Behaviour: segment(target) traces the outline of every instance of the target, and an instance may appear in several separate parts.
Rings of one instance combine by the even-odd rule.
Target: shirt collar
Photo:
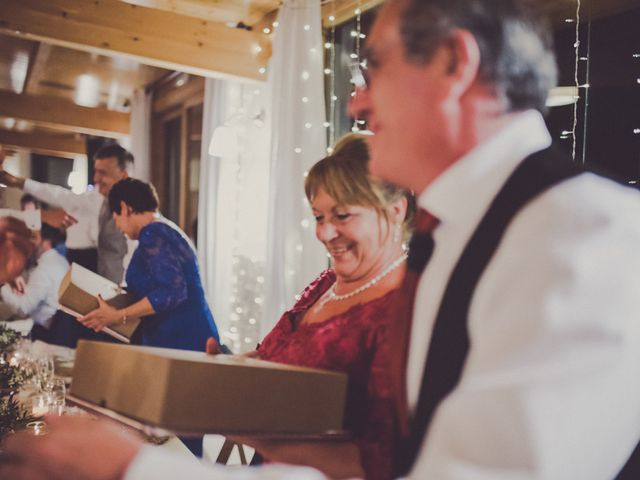
[[[441,223],[470,224],[474,219],[478,220],[487,209],[490,203],[509,176],[521,161],[532,153],[551,146],[551,138],[541,114],[533,109],[515,115],[514,119],[490,138],[467,153],[438,176],[418,197],[418,206],[424,208],[439,219]]]

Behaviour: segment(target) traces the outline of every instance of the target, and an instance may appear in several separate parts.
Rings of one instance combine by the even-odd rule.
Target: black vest
[[[476,285],[495,252],[510,222],[525,205],[544,191],[585,171],[567,160],[566,156],[552,147],[529,156],[513,172],[496,196],[468,242],[452,273],[444,293],[436,319],[427,357],[416,411],[411,423],[409,436],[396,442],[395,474],[402,477],[411,470],[428,431],[428,427],[439,404],[457,385],[462,374],[470,343],[467,328],[468,311]],[[640,449],[640,444],[616,480],[639,479]]]

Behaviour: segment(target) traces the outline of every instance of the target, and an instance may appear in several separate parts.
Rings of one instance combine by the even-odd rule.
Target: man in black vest
[[[439,220],[431,238],[435,246],[417,285],[406,359],[407,428],[398,443],[398,474],[420,479],[542,478],[547,479],[613,479],[628,459],[640,436],[640,331],[636,306],[640,283],[640,199],[637,192],[578,169],[553,149],[542,117],[548,92],[557,74],[548,31],[521,0],[392,0],[383,8],[367,41],[368,72],[350,108],[355,117],[368,120],[371,131],[371,173],[417,192],[418,205]]]
[[[351,106],[354,116],[367,119],[373,132],[371,170],[381,177],[414,190],[419,196],[419,205],[439,220],[435,229],[415,237],[435,246],[426,267],[410,259],[409,268],[423,268],[414,302],[407,361],[408,430],[400,441],[398,473],[417,480],[478,479],[613,479],[625,464],[640,436],[640,331],[637,306],[640,289],[640,198],[636,192],[576,168],[553,149],[541,115],[548,90],[555,82],[555,67],[546,30],[518,0],[391,0],[382,10],[367,41],[368,85],[361,87]],[[38,467],[57,473],[73,468],[87,478],[259,478],[319,479],[318,473],[274,466],[252,471],[209,470],[198,464],[169,458],[118,436],[96,421],[91,429],[76,419],[54,422],[49,436],[36,441],[18,433],[9,439],[4,450],[20,461],[0,472],[34,474]]]

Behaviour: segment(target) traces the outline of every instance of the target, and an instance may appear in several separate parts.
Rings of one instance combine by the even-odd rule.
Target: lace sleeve
[[[143,250],[145,255],[148,269],[154,287],[148,292],[147,296],[156,313],[172,309],[187,299],[187,282],[185,277],[183,265],[184,261],[184,246],[180,245],[172,238],[164,233],[162,227],[167,228],[171,227],[153,225],[153,229],[148,227],[141,234],[138,248]]]

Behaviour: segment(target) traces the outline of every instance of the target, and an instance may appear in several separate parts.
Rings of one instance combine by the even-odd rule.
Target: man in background
[[[98,150],[94,156],[94,185],[98,189],[77,194],[65,188],[15,176],[10,174],[3,169],[0,173],[0,182],[8,186],[20,189],[53,206],[61,208],[80,221],[81,225],[78,230],[69,232],[67,243],[69,261],[79,263],[90,269],[97,269],[97,273],[118,284],[122,283],[124,270],[124,259],[127,252],[127,242],[124,235],[117,229],[111,215],[106,197],[114,183],[128,176],[128,169],[134,158],[129,152],[117,144],[109,144]],[[97,258],[93,247],[97,246]]]
[[[31,332],[31,339],[55,343],[51,335],[51,328],[54,316],[58,308],[58,291],[62,280],[68,270],[68,261],[54,248],[60,243],[64,241],[64,235],[61,231],[46,224],[43,224],[38,236],[34,266],[28,270],[28,280],[21,285],[13,286],[6,284],[0,288],[0,298],[10,309],[13,313],[23,318],[28,317],[32,319],[34,323]]]
[[[21,274],[25,267],[27,261],[36,247],[32,239],[32,231],[27,227],[23,221],[8,215],[7,210],[0,210],[0,284],[11,282]]]

